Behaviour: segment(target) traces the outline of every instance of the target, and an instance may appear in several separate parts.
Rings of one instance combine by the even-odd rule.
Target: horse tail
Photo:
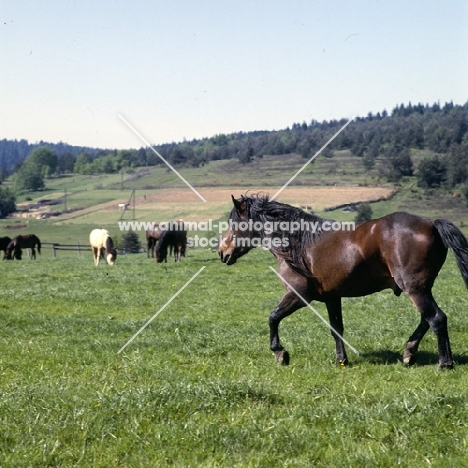
[[[41,244],[40,240],[36,235],[35,238],[36,236],[37,246],[37,250],[40,255],[41,252]]]
[[[460,230],[450,221],[443,219],[436,219],[434,224],[446,248],[450,248],[453,250],[457,263],[466,286],[468,289],[468,241]]]

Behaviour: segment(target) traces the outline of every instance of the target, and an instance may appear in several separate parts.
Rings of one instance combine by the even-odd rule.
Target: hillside
[[[0,235],[12,237],[20,233],[34,232],[48,242],[79,242],[86,244],[90,228],[103,225],[113,232],[118,231],[118,220],[157,221],[175,219],[199,221],[226,219],[231,207],[230,195],[238,196],[247,191],[254,192],[262,191],[272,195],[304,165],[304,159],[296,154],[274,156],[270,155],[244,165],[236,160],[213,161],[203,167],[179,169],[181,173],[208,202],[203,202],[171,171],[163,167],[142,168],[136,169],[129,174],[71,175],[46,179],[46,190],[21,195],[18,200],[18,208],[23,210],[26,205],[39,204],[39,208],[17,215],[24,217],[0,220]],[[346,203],[374,200],[389,196],[396,189],[396,195],[387,201],[372,203],[374,218],[393,211],[403,210],[433,217],[442,217],[451,219],[463,228],[468,225],[468,213],[465,199],[453,190],[425,190],[417,186],[415,177],[405,177],[398,185],[390,184],[380,177],[377,170],[366,171],[359,158],[346,151],[339,151],[331,157],[320,156],[302,171],[279,196],[280,201],[311,209],[321,215],[340,220],[352,220],[356,214],[339,209],[329,212],[327,208]],[[412,154],[415,163],[429,153],[413,149]],[[130,207],[124,212],[119,209],[118,204],[130,202]],[[38,203],[45,200],[55,200],[58,204],[50,205]],[[47,213],[44,219],[37,219],[43,211]],[[135,212],[133,208],[133,189],[135,197]],[[6,181],[6,187],[12,182]]]
[[[390,113],[384,112],[355,119],[312,163],[306,164],[316,153],[343,125],[345,121],[315,122],[295,124],[290,128],[273,132],[257,132],[217,135],[208,139],[164,145],[157,148],[176,169],[209,203],[203,203],[172,170],[165,166],[150,148],[135,150],[96,150],[76,147],[72,149],[63,144],[51,148],[59,162],[44,180],[44,189],[37,191],[17,191],[18,174],[39,171],[39,177],[44,177],[43,168],[27,159],[17,172],[3,181],[2,186],[16,193],[19,212],[14,219],[0,220],[0,234],[35,230],[49,236],[81,237],[91,227],[99,225],[115,229],[119,220],[154,221],[172,219],[199,220],[225,218],[231,208],[230,195],[262,191],[272,195],[289,181],[289,186],[279,197],[280,201],[300,206],[339,220],[352,220],[355,213],[339,209],[328,211],[334,206],[393,197],[372,204],[374,218],[399,209],[424,215],[451,219],[462,227],[468,225],[466,198],[468,183],[468,104],[457,106],[449,103],[444,105],[399,105]],[[22,154],[15,146],[1,140],[0,154],[17,155]],[[120,211],[118,205],[130,202],[129,210]],[[76,226],[75,231],[67,230],[66,226]],[[21,141],[23,154],[27,142]]]

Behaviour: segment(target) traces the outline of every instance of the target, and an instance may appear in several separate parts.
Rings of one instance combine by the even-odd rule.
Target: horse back
[[[91,246],[97,248],[105,248],[107,238],[111,236],[110,235],[108,231],[104,229],[95,229],[91,231],[89,239],[90,243]]]
[[[12,239],[6,236],[0,238],[0,250],[1,250],[5,251],[10,243]]]
[[[155,225],[153,228],[146,231],[146,237],[147,241],[153,240],[157,241],[160,238],[162,231],[159,227],[159,225]]]
[[[445,260],[447,252],[433,224],[432,220],[407,213],[399,212],[374,220],[367,221],[359,225],[352,231],[336,231],[323,236],[309,251],[312,276],[318,279],[319,290],[325,294],[335,292],[342,296],[361,296],[389,288],[397,294],[420,288],[431,288],[436,277]]]

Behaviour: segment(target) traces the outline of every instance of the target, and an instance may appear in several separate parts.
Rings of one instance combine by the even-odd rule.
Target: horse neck
[[[106,250],[110,250],[114,248],[114,245],[112,240],[110,236],[108,236],[105,241],[105,248]]]
[[[157,243],[157,251],[162,251],[167,250],[167,248],[170,244],[172,236],[171,233],[173,231],[163,231],[161,234]]]
[[[290,229],[294,227],[296,232],[307,232],[307,239],[312,240],[323,232],[318,228],[320,228],[325,219],[313,214],[297,209],[288,213],[288,215],[280,213],[268,213],[257,216],[252,216],[253,223],[260,221],[265,228],[267,221],[273,228],[273,233],[285,233],[286,235],[290,235],[287,230],[283,231],[280,223],[287,222]],[[271,234],[262,229],[260,232],[260,237],[264,238]],[[299,223],[299,227],[295,224],[292,223]]]

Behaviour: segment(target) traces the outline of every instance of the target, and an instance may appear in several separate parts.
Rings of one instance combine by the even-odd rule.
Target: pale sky
[[[297,123],[364,116],[369,112],[391,111],[396,104],[447,102],[464,105],[468,100],[468,3],[464,0],[444,1],[384,1],[244,0],[228,1],[58,0],[42,1],[0,0],[0,139],[26,139],[33,143],[41,140],[105,148],[137,148],[145,145],[119,118],[120,113],[153,145],[240,131],[278,130]]]

